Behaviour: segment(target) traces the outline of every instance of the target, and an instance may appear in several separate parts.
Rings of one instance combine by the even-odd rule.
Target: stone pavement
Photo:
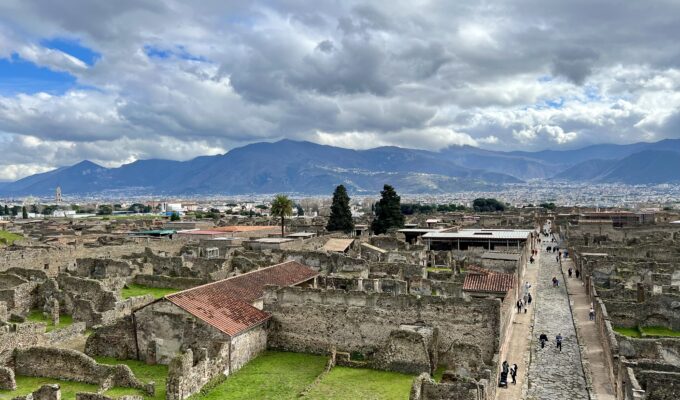
[[[542,243],[537,282],[533,287],[535,314],[531,346],[530,361],[526,399],[533,400],[557,400],[561,399],[576,400],[589,400],[581,359],[580,349],[578,344],[567,293],[562,272],[555,258],[556,253],[546,252],[545,248],[551,244]],[[559,332],[563,336],[562,351],[558,351],[555,344],[555,337]],[[542,350],[538,338],[541,333],[545,333],[550,340]],[[560,283],[558,287],[552,287],[552,277],[557,277]]]
[[[505,359],[511,364],[518,364],[517,384],[514,385],[510,383],[507,388],[496,388],[496,400],[512,400],[524,398],[523,389],[527,386],[524,384],[527,375],[534,311],[533,300],[532,305],[527,308],[527,313],[522,313],[516,314],[514,319],[510,342]],[[538,273],[538,268],[540,257],[540,253],[533,264],[527,264],[523,281],[519,284],[521,285],[526,281],[535,286]]]
[[[589,320],[590,303],[581,280],[575,278],[567,279],[567,287],[570,298],[572,302],[572,310],[574,319],[579,335],[579,340],[582,347],[581,353],[586,362],[586,375],[590,380],[591,390],[597,400],[611,400],[615,399],[613,388],[609,376],[608,369],[606,365],[605,356],[597,327],[594,321]],[[562,267],[566,277],[568,268],[575,268],[572,259],[566,259],[562,263]]]

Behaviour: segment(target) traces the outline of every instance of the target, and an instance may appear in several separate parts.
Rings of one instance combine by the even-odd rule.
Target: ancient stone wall
[[[0,365],[6,365],[11,361],[13,352],[15,348],[20,348],[46,344],[46,339],[44,335],[45,331],[45,325],[33,323],[22,323],[20,324],[7,324],[0,326]]]
[[[311,353],[326,353],[333,345],[340,351],[372,354],[387,341],[390,332],[400,326],[420,322],[437,329],[439,333],[438,356],[441,364],[454,366],[465,364],[472,368],[480,367],[482,363],[491,365],[498,350],[501,325],[500,318],[500,301],[491,299],[463,299],[426,296],[419,298],[415,296],[341,291],[291,287],[292,288],[269,289],[265,297],[264,310],[272,313],[269,329],[268,346],[272,348]]]
[[[133,277],[133,283],[147,287],[180,289],[182,290],[191,288],[208,283],[209,283],[209,280],[201,278],[174,277],[154,275],[140,274]]]
[[[170,362],[166,384],[166,400],[182,400],[200,391],[203,386],[221,374],[225,376],[230,374],[229,365],[229,344],[223,341],[213,352],[213,357],[209,357],[206,348],[199,349],[196,355],[190,348],[176,357]]]
[[[85,349],[85,354],[92,357],[111,357],[119,359],[138,359],[134,325],[132,314],[107,325],[95,327],[92,334],[87,339]]]
[[[143,390],[147,392],[153,393],[153,385],[147,385],[138,380],[127,365],[109,365],[99,364],[93,359],[80,352],[73,350],[43,347],[31,347],[23,349],[17,349],[14,354],[15,374],[24,376],[52,378],[101,385],[106,381],[113,387],[129,387]]]
[[[149,363],[169,364],[174,357],[184,349],[190,348],[196,351],[201,348],[208,348],[208,358],[216,358],[210,343],[225,342],[227,336],[215,328],[206,324],[167,300],[162,299],[136,311],[134,317],[136,324],[136,336],[139,359]]]
[[[456,376],[445,372],[441,383],[436,382],[426,373],[420,375],[414,380],[409,399],[412,400],[448,400],[452,399],[461,400],[484,400],[492,398],[491,391],[487,390],[488,385],[488,381],[484,380],[476,381],[472,379]]]
[[[267,332],[265,326],[261,325],[232,338],[231,343],[230,373],[234,373],[267,348]]]

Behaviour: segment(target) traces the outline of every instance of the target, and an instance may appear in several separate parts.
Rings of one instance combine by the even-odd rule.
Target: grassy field
[[[663,327],[655,326],[649,327],[631,328],[613,327],[614,331],[622,335],[635,338],[639,338],[644,336],[665,337],[680,337],[680,332],[671,330],[667,328]]]
[[[288,399],[296,399],[301,391],[312,382],[323,371],[328,357],[305,354],[281,352],[272,352],[268,351],[253,360],[234,374],[210,389],[191,397],[192,400],[225,400],[248,399],[252,400],[277,399],[283,400]]]
[[[121,292],[123,299],[127,299],[127,298],[149,294],[153,295],[157,299],[164,297],[165,295],[177,292],[180,289],[158,288],[148,287],[134,284],[130,284],[127,288],[123,288]]]
[[[0,230],[0,246],[5,245],[9,245],[13,244],[13,242],[22,238],[22,236],[21,235],[6,231],[2,230]]]
[[[95,385],[66,381],[61,381],[48,378],[40,378],[20,376],[16,377],[17,385],[17,391],[0,390],[0,400],[11,399],[17,396],[23,396],[37,389],[42,385],[56,383],[60,385],[61,389],[61,397],[66,400],[75,399],[76,392],[96,392],[99,386]],[[167,374],[167,366],[158,365],[150,366],[142,362],[129,360],[123,361],[107,358],[97,358],[97,362],[105,364],[127,364],[139,379],[145,382],[154,381],[156,384],[156,393],[154,397],[144,396],[145,399],[149,399],[160,400],[165,399],[165,382]],[[125,395],[142,395],[143,393],[135,389],[127,388],[114,388],[107,391],[105,394],[112,397],[117,397]]]
[[[33,310],[27,315],[26,320],[30,322],[42,322],[47,324],[46,332],[49,332],[54,330],[63,328],[69,326],[73,323],[72,317],[69,315],[60,315],[60,320],[57,326],[52,325],[51,320],[44,315],[42,311],[38,310]]]
[[[680,337],[680,332],[669,329],[664,327],[655,326],[643,327],[639,329],[646,335],[649,336],[674,337]]]
[[[345,400],[355,399],[378,400],[408,400],[412,383],[415,376],[392,372],[343,367],[338,366],[323,378],[308,394],[305,398],[323,400]]]

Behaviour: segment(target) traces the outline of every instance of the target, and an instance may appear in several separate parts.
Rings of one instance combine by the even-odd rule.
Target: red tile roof
[[[488,273],[484,274],[474,273],[468,273],[464,280],[463,287],[463,291],[484,292],[502,293],[506,292],[512,288],[514,284],[514,275],[503,273]]]
[[[258,309],[250,304],[264,296],[265,285],[291,286],[304,282],[317,276],[318,272],[298,262],[290,261],[190,289],[165,296],[166,299],[200,319],[232,337],[267,320],[271,316],[266,312]]]

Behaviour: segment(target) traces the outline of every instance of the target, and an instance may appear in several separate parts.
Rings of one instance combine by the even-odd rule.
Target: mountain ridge
[[[247,194],[289,192],[312,194],[329,193],[337,184],[344,183],[351,193],[375,192],[388,182],[404,193],[443,193],[467,190],[497,190],[505,184],[535,179],[553,179],[600,182],[645,183],[680,182],[680,168],[675,169],[680,160],[680,140],[672,139],[649,143],[643,142],[626,145],[603,144],[585,147],[581,150],[547,150],[536,152],[502,152],[467,146],[451,146],[437,152],[393,146],[385,146],[362,150],[349,149],[310,142],[286,139],[276,142],[257,142],[233,149],[226,153],[212,156],[201,156],[185,161],[157,159],[139,160],[114,168],[106,168],[88,160],[0,185],[0,196],[50,195],[58,184],[64,193],[81,194],[121,191],[166,194]]]

